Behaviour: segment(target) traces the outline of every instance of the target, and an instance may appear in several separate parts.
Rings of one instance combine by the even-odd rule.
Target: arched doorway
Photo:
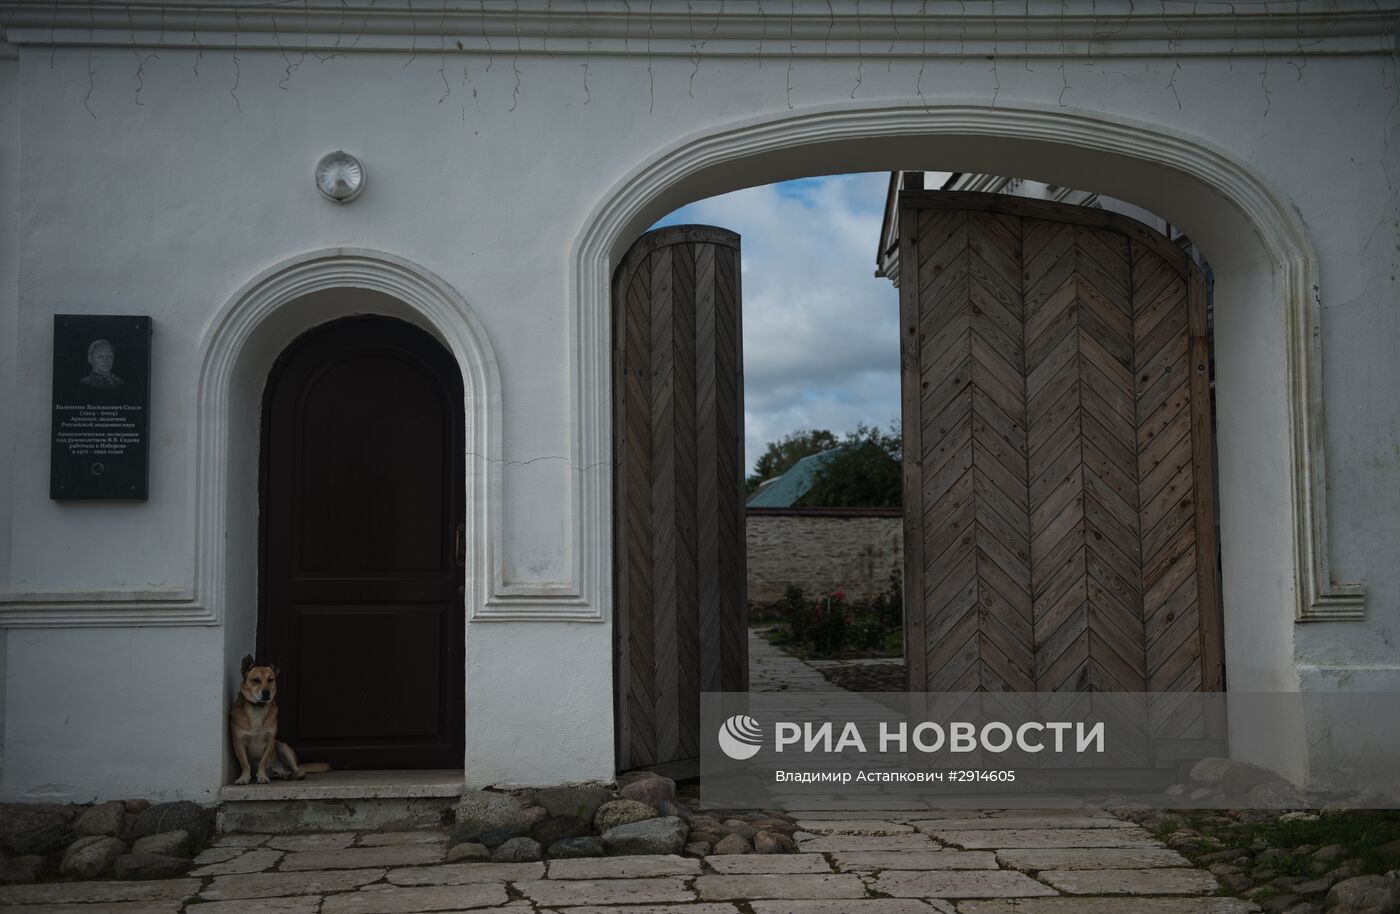
[[[464,429],[462,380],[453,355],[428,333],[404,321],[361,315],[324,324],[301,335],[281,356],[271,371],[263,400],[260,475],[260,551],[258,649],[261,660],[280,665],[280,735],[304,756],[341,768],[445,768],[460,765],[463,748]]]

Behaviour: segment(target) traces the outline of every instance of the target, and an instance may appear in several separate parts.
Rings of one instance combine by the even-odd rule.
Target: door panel
[[[263,536],[259,658],[279,665],[279,734],[309,760],[326,761],[339,768],[431,768],[460,766],[463,753],[463,566],[454,552],[455,533],[464,511],[463,398],[460,376],[450,353],[426,333],[398,320],[368,317],[338,321],[309,332],[292,345],[274,368],[264,400],[261,527]]]
[[[680,226],[647,233],[633,247],[614,276],[615,493],[617,730],[619,770],[648,767],[684,774],[699,764],[699,695],[701,691],[742,691],[748,687],[742,477],[742,375],[738,236],[705,226]]]
[[[1204,284],[1199,271],[1172,243],[1143,225],[1102,211],[991,194],[902,193],[899,232],[906,493],[906,630],[911,690],[1194,691],[1223,688],[1213,508],[1209,373]],[[1172,735],[1190,735],[1182,721],[1174,721]]]
[[[363,352],[329,365],[308,380],[296,407],[301,469],[297,499],[299,569],[303,572],[434,572],[442,567],[447,545],[440,535],[453,506],[440,497],[449,484],[442,459],[423,460],[420,455],[441,455],[446,452],[444,404],[429,375],[393,352]],[[346,511],[342,502],[347,496],[354,499],[355,511]],[[395,530],[393,538],[381,535],[384,528]],[[324,524],[326,517],[337,517],[335,525]]]
[[[302,740],[336,739],[347,734],[373,733],[384,739],[432,739],[440,727],[439,696],[446,671],[421,646],[436,644],[446,636],[448,627],[444,612],[437,606],[397,606],[332,605],[295,607],[298,643],[302,645],[337,645],[336,653],[303,650],[295,697]],[[365,677],[364,670],[381,670],[380,676]]]

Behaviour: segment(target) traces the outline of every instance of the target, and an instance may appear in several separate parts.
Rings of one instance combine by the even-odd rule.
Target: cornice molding
[[[0,20],[11,43],[29,45],[309,51],[328,54],[370,51],[668,57],[841,57],[878,59],[997,56],[1069,58],[1224,55],[1235,57],[1394,53],[1400,11],[1392,0],[1234,0],[1026,0],[892,0],[831,0],[795,0],[790,4],[742,0],[690,0],[686,3],[633,0],[465,0],[435,4],[421,0],[309,0],[294,4],[242,4],[218,0],[188,0],[170,3],[110,0],[67,0],[62,4],[29,0],[0,0]]]
[[[1190,173],[1217,191],[1244,215],[1262,240],[1278,279],[1286,325],[1287,430],[1290,443],[1290,497],[1296,622],[1362,620],[1365,613],[1365,589],[1359,584],[1334,582],[1331,571],[1328,534],[1321,359],[1321,314],[1317,254],[1301,219],[1287,198],[1245,163],[1198,138],[1144,122],[1057,108],[992,108],[974,101],[946,100],[931,108],[915,104],[870,108],[858,104],[816,107],[777,118],[760,117],[687,136],[633,170],[606,193],[584,222],[574,250],[576,307],[571,314],[575,385],[573,409],[579,434],[575,460],[584,465],[607,459],[611,424],[609,391],[610,257],[649,202],[685,179],[712,167],[733,169],[742,159],[805,145],[853,140],[946,135],[1028,140],[1105,152]],[[581,495],[586,517],[607,517],[606,481],[583,479]],[[592,543],[611,543],[610,517],[607,529]]]
[[[163,591],[118,589],[109,591],[58,592],[54,591],[16,591],[0,593],[0,629],[14,628],[116,627],[213,625],[219,622],[215,614],[188,589]]]

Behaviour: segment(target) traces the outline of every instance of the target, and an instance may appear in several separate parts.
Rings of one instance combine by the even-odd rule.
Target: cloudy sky
[[[693,222],[718,225],[738,232],[742,238],[743,337],[745,377],[746,463],[749,470],[768,442],[800,428],[827,428],[841,435],[861,422],[887,427],[899,414],[898,294],[889,281],[874,278],[875,257],[888,178],[887,172],[804,179],[744,190],[690,204],[665,217],[658,226]]]

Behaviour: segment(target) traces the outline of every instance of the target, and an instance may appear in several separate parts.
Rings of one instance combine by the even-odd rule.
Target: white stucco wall
[[[1011,20],[997,39],[1003,64],[957,59],[958,42],[945,38],[922,63],[908,33],[887,61],[875,16],[859,43],[839,37],[835,55],[819,57],[826,4],[789,68],[776,17],[761,68],[752,33],[720,41],[696,69],[674,16],[659,24],[655,56],[644,54],[640,10],[625,49],[601,33],[622,27],[620,5],[585,44],[568,2],[556,2],[558,27],[546,53],[511,54],[520,25],[493,14],[493,56],[465,19],[424,16],[326,61],[281,54],[267,32],[241,35],[237,50],[206,21],[202,52],[177,29],[135,33],[161,51],[132,53],[124,19],[89,54],[86,13],[51,34],[38,9],[21,9],[9,31],[20,60],[0,63],[0,206],[0,254],[0,498],[0,591],[4,591],[3,797],[212,796],[225,769],[222,722],[233,665],[251,643],[256,592],[254,467],[261,366],[324,301],[290,302],[284,330],[271,327],[233,371],[228,402],[197,403],[201,346],[249,280],[299,254],[345,246],[399,256],[441,279],[479,320],[499,366],[498,540],[491,604],[550,621],[473,621],[467,628],[467,778],[474,783],[543,783],[612,774],[609,542],[606,493],[607,370],[575,361],[602,328],[581,302],[601,286],[585,255],[601,217],[625,227],[600,242],[614,257],[651,221],[696,196],[803,175],[904,167],[1014,174],[1110,194],[1163,215],[1196,238],[1217,270],[1218,414],[1227,670],[1231,689],[1400,687],[1400,500],[1399,313],[1396,302],[1397,101],[1393,60],[1381,54],[1310,57],[1300,80],[1279,52],[1262,82],[1259,57],[1228,58],[1229,29],[1209,56],[1127,56],[1127,43],[1067,60],[1064,91],[1057,58],[1019,59]],[[1296,569],[1284,291],[1278,261],[1209,168],[1185,175],[1135,147],[1090,149],[1096,131],[1151,135],[1162,149],[1206,149],[1251,175],[1300,219],[1320,261],[1331,552],[1336,577],[1367,585],[1365,621],[1295,624]],[[47,497],[51,320],[53,312],[144,313],[155,318],[150,500],[142,505],[52,503]],[[227,542],[200,545],[198,419],[212,414],[229,435]],[[315,160],[338,147],[361,157],[370,179],[363,197],[343,208],[320,199],[310,181]],[[728,150],[679,173],[647,168],[729,142]],[[904,125],[887,136],[839,134],[867,114]],[[742,152],[738,139],[791,123],[792,139]],[[1282,734],[1282,766],[1303,772],[1302,739]],[[179,618],[210,601],[196,585],[218,590],[221,618]],[[297,47],[296,25],[283,20],[278,39]]]

